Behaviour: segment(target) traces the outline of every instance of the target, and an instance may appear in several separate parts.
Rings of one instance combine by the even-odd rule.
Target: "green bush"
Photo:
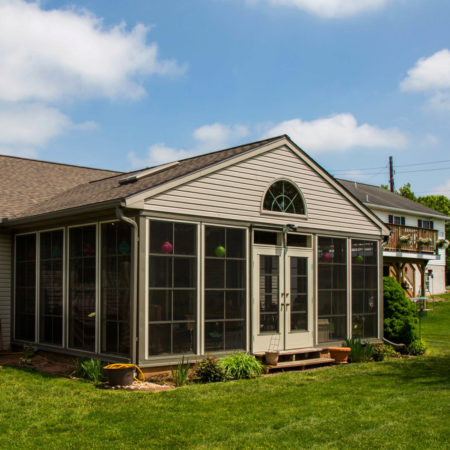
[[[363,343],[358,339],[353,338],[349,339],[346,339],[344,346],[352,348],[350,353],[349,358],[351,362],[366,362],[370,360],[372,356],[373,350],[373,346],[369,343]]]
[[[386,338],[396,343],[403,343],[407,346],[419,338],[417,332],[417,327],[418,319],[415,305],[406,296],[404,291],[398,282],[393,277],[384,277],[384,334]]]
[[[254,378],[260,376],[263,372],[263,367],[261,362],[249,354],[241,352],[237,352],[225,358],[218,363],[224,369],[226,376],[231,379],[235,379]]]
[[[423,355],[426,351],[426,346],[422,339],[416,339],[408,345],[407,350],[407,352],[411,355],[416,355],[414,356]]]
[[[377,361],[382,361],[386,359],[387,358],[394,358],[399,356],[399,355],[391,345],[383,344],[374,344],[372,345],[373,349],[373,353],[372,355],[374,360]]]
[[[216,357],[212,356],[209,356],[197,362],[194,368],[194,375],[197,380],[203,383],[215,382],[219,382],[224,381],[227,379],[224,368],[220,365]]]

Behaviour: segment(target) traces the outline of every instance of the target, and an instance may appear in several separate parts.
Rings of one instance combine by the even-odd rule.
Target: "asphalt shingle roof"
[[[111,171],[36,160],[11,156],[0,155],[0,218],[11,217],[25,215],[39,204],[67,190],[83,183],[121,173]]]
[[[337,179],[341,184],[357,198],[369,208],[373,205],[383,206],[387,208],[392,208],[410,211],[418,213],[437,215],[447,219],[449,216],[416,202],[377,186],[347,180]]]
[[[138,193],[183,176],[192,173],[269,143],[279,140],[282,136],[263,140],[182,160],[176,164],[139,178],[136,182],[121,185],[120,181],[134,174],[139,174],[143,170],[126,173],[113,174],[109,172],[102,177],[92,177],[92,180],[82,180],[83,184],[75,183],[67,189],[54,189],[53,196],[49,195],[52,189],[51,185],[45,188],[46,198],[42,201],[35,201],[26,208],[18,208],[12,211],[13,215],[8,216],[10,220],[25,218],[63,210],[117,200],[119,201],[131,195]],[[39,182],[46,184],[48,177],[41,177]]]

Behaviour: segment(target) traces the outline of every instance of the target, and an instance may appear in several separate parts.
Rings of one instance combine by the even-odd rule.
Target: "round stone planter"
[[[103,371],[108,380],[108,384],[112,386],[127,386],[132,384],[134,380],[135,371],[135,367],[126,367],[124,368],[120,368],[114,369],[104,368]]]
[[[329,347],[328,350],[330,354],[330,357],[334,359],[335,360],[334,364],[345,364],[348,362],[348,358],[351,351],[351,348],[347,347]]]
[[[279,352],[277,351],[266,351],[265,354],[265,360],[266,364],[271,365],[276,365],[278,362],[279,356]]]

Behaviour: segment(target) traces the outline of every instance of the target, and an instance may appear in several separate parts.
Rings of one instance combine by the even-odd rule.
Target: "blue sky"
[[[389,154],[393,156],[398,187],[409,181],[416,193],[450,193],[450,2],[443,0],[212,0],[58,1],[27,2],[16,0],[0,0],[0,153],[111,169],[130,170],[287,132],[295,142],[335,176],[376,184],[387,183]]]

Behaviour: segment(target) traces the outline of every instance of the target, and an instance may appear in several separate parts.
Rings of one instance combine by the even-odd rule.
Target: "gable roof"
[[[161,165],[158,170],[151,171],[147,169],[125,173],[108,173],[102,177],[98,177],[87,180],[82,184],[73,185],[68,189],[57,192],[52,196],[45,198],[44,201],[38,202],[26,209],[21,208],[7,218],[11,221],[34,216],[39,216],[58,211],[67,210],[84,206],[115,201],[118,203],[130,196],[184,176],[248,152],[258,147],[283,139],[284,135],[255,142],[181,160],[176,164]],[[122,183],[126,179],[131,179],[133,175],[138,175],[134,181]]]
[[[338,179],[339,182],[357,198],[368,207],[384,207],[387,209],[410,211],[413,213],[426,215],[439,216],[449,219],[449,216],[435,210],[426,206],[380,187],[353,181]]]
[[[29,211],[41,203],[80,184],[121,173],[112,171],[57,163],[4,155],[0,155],[0,218],[29,215]]]

